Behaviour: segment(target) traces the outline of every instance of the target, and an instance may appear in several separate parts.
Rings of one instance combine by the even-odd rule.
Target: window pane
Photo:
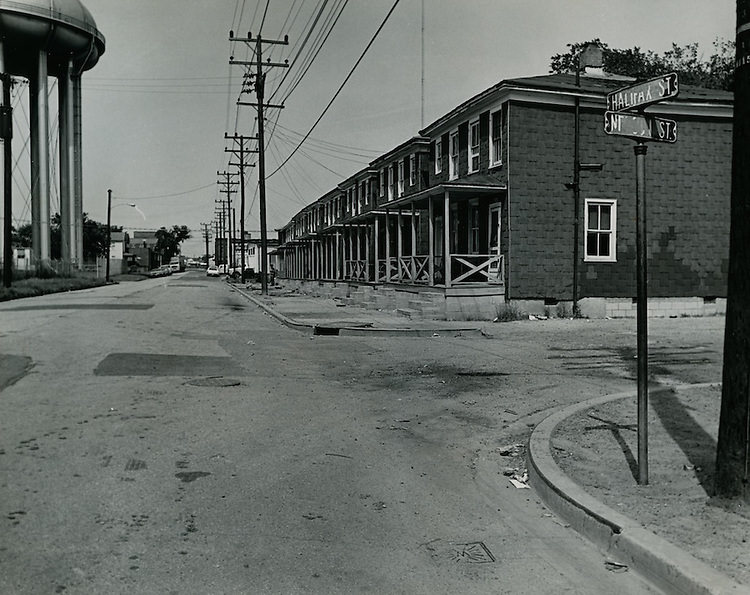
[[[601,233],[603,234],[599,234],[599,256],[605,257],[610,256],[610,234],[606,233]]]
[[[598,207],[595,205],[590,205],[588,208],[588,229],[595,230],[599,229],[598,214]]]
[[[600,205],[600,215],[601,219],[600,224],[600,229],[605,230],[611,230],[611,206],[607,205]]]
[[[586,250],[587,256],[597,256],[597,233],[587,233],[587,245]]]

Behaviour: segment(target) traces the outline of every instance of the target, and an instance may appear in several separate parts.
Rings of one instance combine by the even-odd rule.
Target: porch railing
[[[410,282],[416,284],[429,284],[429,268],[428,270],[429,256],[404,256],[399,259],[399,269],[402,281]]]
[[[451,254],[451,284],[483,283],[502,284],[504,281],[504,259],[503,255],[469,254]]]
[[[358,281],[367,281],[367,260],[345,260],[346,272],[346,277],[351,280]]]

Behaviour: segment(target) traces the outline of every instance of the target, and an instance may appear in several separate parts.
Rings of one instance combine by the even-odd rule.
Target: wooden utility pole
[[[262,58],[263,44],[288,45],[288,35],[282,40],[269,40],[263,39],[259,36],[254,39],[249,32],[246,38],[235,38],[234,33],[230,30],[230,41],[242,41],[249,45],[254,42],[255,46],[255,59],[251,61],[236,61],[230,58],[230,64],[237,64],[247,66],[255,66],[255,73],[250,73],[248,79],[255,81],[254,89],[258,100],[254,103],[237,101],[237,105],[249,105],[257,107],[258,135],[258,155],[260,223],[261,231],[261,273],[262,293],[267,295],[267,233],[266,210],[265,171],[264,132],[265,127],[264,108],[283,108],[284,105],[264,104],[265,80],[266,73],[264,69],[275,67],[289,68],[288,60],[283,63],[263,62]],[[242,92],[249,92],[249,89]]]
[[[254,164],[250,164],[246,162],[246,154],[253,152],[258,152],[250,150],[246,146],[246,142],[250,140],[257,140],[258,136],[229,135],[225,133],[225,139],[232,139],[235,143],[237,148],[227,149],[225,147],[225,152],[231,153],[239,160],[235,163],[229,162],[230,166],[238,167],[240,179],[240,196],[241,202],[240,225],[240,240],[242,281],[245,282],[245,187],[245,173],[244,171],[246,167],[254,167]]]
[[[210,253],[209,250],[209,243],[211,235],[211,228],[210,224],[206,223],[201,223],[202,233],[205,243],[205,254],[206,266],[208,266]]]
[[[225,248],[224,240],[226,235],[227,225],[227,214],[226,210],[227,206],[227,201],[223,200],[215,200],[215,203],[219,205],[220,210],[216,212],[218,219],[218,223],[217,240],[221,240],[218,245],[219,249],[215,252],[219,252],[220,260],[215,258],[217,266],[220,264],[228,264],[228,254],[224,254],[224,246]]]
[[[750,168],[746,167],[750,159],[750,0],[737,0],[737,15],[736,56],[734,78],[734,105],[729,264],[724,352],[722,396],[716,460],[715,491],[718,497],[740,497],[750,502],[749,470],[750,462],[750,203]]]
[[[0,81],[2,85],[2,104],[0,108],[0,139],[3,145],[3,235],[2,249],[3,261],[3,283],[6,288],[12,287],[12,264],[13,259],[12,244],[12,171],[13,167],[12,160],[12,117],[11,94],[12,77],[5,72],[4,49],[0,41]]]
[[[217,182],[221,187],[219,192],[226,195],[226,201],[220,201],[222,202],[226,202],[228,215],[229,237],[229,245],[228,249],[229,253],[228,262],[229,269],[234,267],[232,232],[233,231],[232,218],[231,195],[236,192],[236,183],[231,176],[237,175],[235,173],[227,172],[226,171],[222,172],[217,171],[217,176],[224,179],[217,180]]]

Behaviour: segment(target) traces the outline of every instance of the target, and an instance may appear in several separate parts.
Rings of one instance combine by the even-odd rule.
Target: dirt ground
[[[638,486],[636,398],[614,401],[585,411],[561,424],[553,436],[553,453],[560,467],[590,494],[627,517],[641,523],[643,527],[679,546],[742,584],[750,584],[750,508],[734,501],[730,502],[712,498],[719,405],[721,397],[721,388],[717,385],[709,388],[669,391],[650,395],[649,434],[649,485]]]

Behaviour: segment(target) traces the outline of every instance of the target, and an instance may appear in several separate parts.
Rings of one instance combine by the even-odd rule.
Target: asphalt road
[[[597,394],[632,388],[632,324],[571,321],[498,325],[494,338],[388,338],[311,336],[284,328],[220,281],[194,273],[0,304],[0,488],[0,593],[643,593],[654,592],[632,572],[609,572],[608,559],[551,514],[530,489],[515,489],[502,471],[523,466],[523,450],[504,455],[507,446],[522,443],[532,425],[556,407]],[[698,381],[715,372],[720,361],[718,322],[675,322],[661,338],[657,327],[653,340],[664,379]]]

